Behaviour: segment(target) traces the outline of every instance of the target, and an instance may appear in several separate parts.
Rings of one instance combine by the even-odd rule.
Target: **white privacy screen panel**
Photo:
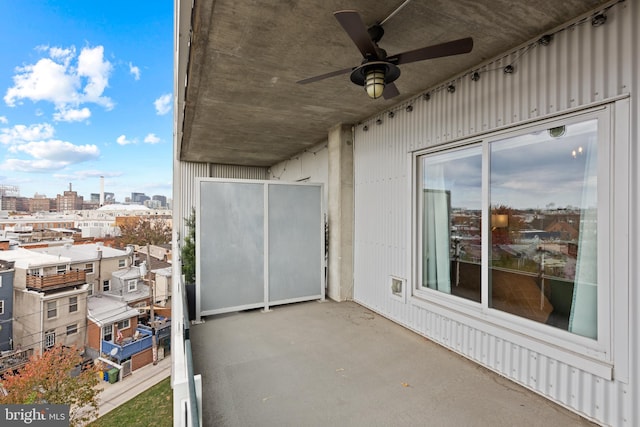
[[[324,298],[324,221],[322,201],[322,184],[277,183],[266,181],[245,181],[202,178],[197,180],[199,198],[196,216],[197,275],[196,280],[196,317],[260,307],[267,308],[271,305]]]
[[[270,303],[311,296],[319,297],[323,284],[322,266],[323,262],[323,249],[322,234],[323,222],[321,201],[322,195],[320,186],[298,185],[269,185],[268,205],[269,271],[269,299]]]

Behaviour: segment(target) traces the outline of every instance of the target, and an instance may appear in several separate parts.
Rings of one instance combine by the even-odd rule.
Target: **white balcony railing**
[[[189,337],[189,315],[188,311],[186,289],[182,279],[180,261],[176,260],[173,267],[173,292],[172,299],[174,303],[172,309],[172,375],[174,427],[200,427],[202,423],[202,412],[201,408],[202,396],[201,375],[194,375],[191,348],[191,343]]]

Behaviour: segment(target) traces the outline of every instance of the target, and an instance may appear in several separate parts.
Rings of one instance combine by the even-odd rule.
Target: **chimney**
[[[69,190],[71,193],[72,189],[72,183],[69,183]]]
[[[102,206],[104,205],[104,176],[100,176],[100,198],[99,205]]]

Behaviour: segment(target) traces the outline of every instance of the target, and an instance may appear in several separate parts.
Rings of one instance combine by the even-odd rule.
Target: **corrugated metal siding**
[[[640,86],[640,57],[638,53],[640,10],[636,1],[628,1],[611,6],[606,24],[600,27],[592,27],[588,19],[557,32],[550,46],[526,46],[479,68],[480,79],[473,82],[468,74],[430,90],[430,100],[419,97],[393,107],[394,118],[386,112],[357,126],[355,137],[355,239],[354,248],[355,300],[455,351],[573,410],[606,425],[640,425],[640,414],[636,404],[640,396],[640,375],[637,361],[640,354],[638,331],[640,296],[636,286],[630,285],[631,317],[631,382],[608,381],[537,352],[480,330],[471,322],[465,324],[446,316],[446,310],[437,312],[392,298],[388,280],[390,275],[410,279],[409,265],[412,248],[407,211],[411,207],[409,153],[419,149],[463,139],[555,114],[568,111],[626,94],[631,94],[632,171],[635,184],[632,188],[632,255],[640,253],[637,217],[640,210],[637,185],[640,156],[637,142],[640,117],[634,89]],[[630,269],[632,285],[640,280],[637,265]],[[515,73],[506,75],[502,68],[514,63]],[[445,89],[451,82],[457,88],[452,94]]]
[[[258,179],[263,180],[267,179],[267,168],[202,163],[178,161],[174,161],[174,187],[173,202],[175,207],[174,212],[174,218],[185,218],[189,216],[192,207],[195,207],[197,194],[194,179],[200,177],[208,177],[238,179]],[[186,230],[183,220],[176,222],[180,225],[179,231],[181,237],[185,235]]]
[[[242,179],[247,179],[266,180],[268,175],[267,168],[259,167],[240,166],[234,165],[212,164],[211,167],[211,173],[210,177],[217,178]]]
[[[178,227],[178,232],[181,240],[185,236],[187,232],[184,219],[190,215],[192,208],[195,208],[197,195],[194,179],[198,177],[209,177],[209,164],[179,161],[174,161],[174,183],[173,194],[174,212],[173,210],[174,226]]]
[[[329,159],[327,142],[323,142],[302,152],[291,158],[271,166],[268,170],[268,175],[267,179],[295,182],[306,180],[309,182],[324,184],[323,189],[323,200],[324,206],[328,206],[328,191],[329,187],[328,176],[328,167]]]

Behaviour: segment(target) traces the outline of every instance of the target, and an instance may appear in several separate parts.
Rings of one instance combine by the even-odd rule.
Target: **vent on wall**
[[[406,280],[394,276],[390,276],[389,289],[392,297],[402,302],[406,302]]]

